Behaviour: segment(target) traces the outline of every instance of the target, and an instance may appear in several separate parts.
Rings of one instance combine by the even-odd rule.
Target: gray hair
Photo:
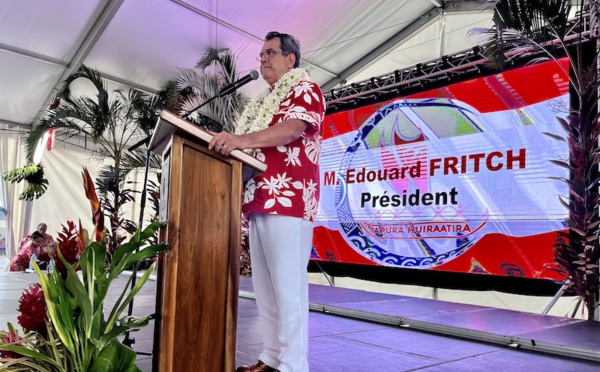
[[[293,53],[295,55],[296,59],[293,67],[296,68],[300,65],[301,49],[299,41],[293,36],[288,34],[282,33],[275,31],[271,31],[265,36],[265,41],[268,41],[276,37],[280,39],[280,46],[282,51],[282,55],[286,56]]]

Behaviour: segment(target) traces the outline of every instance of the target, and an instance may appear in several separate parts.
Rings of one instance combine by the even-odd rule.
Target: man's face
[[[261,75],[266,82],[270,85],[274,84],[287,72],[293,68],[295,61],[295,55],[292,53],[286,56],[283,55],[281,50],[279,37],[274,38],[265,42],[262,48],[260,60],[261,66]]]
[[[43,234],[45,234],[47,230],[47,225],[39,225],[38,227],[38,231]]]

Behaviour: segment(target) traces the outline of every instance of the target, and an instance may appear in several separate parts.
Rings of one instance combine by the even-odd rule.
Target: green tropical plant
[[[9,182],[16,183],[20,182],[24,180],[27,182],[27,186],[24,191],[18,195],[19,200],[32,200],[37,199],[43,195],[47,191],[48,185],[48,181],[44,176],[43,165],[41,163],[37,165],[31,165],[5,172],[3,176],[4,180]]]
[[[135,318],[130,315],[122,315],[149,277],[153,266],[143,275],[140,281],[135,282],[136,273],[130,274],[128,282],[106,318],[104,310],[112,281],[128,267],[155,257],[158,252],[165,250],[168,246],[156,243],[157,231],[161,223],[155,222],[143,230],[138,230],[127,243],[121,244],[108,265],[102,206],[94,187],[94,182],[85,167],[82,172],[84,190],[91,207],[94,230],[91,236],[80,226],[78,231],[73,221],[68,221],[59,235],[57,253],[59,259],[50,274],[44,274],[35,263],[33,264],[41,284],[32,285],[24,291],[20,301],[18,322],[26,333],[22,337],[9,322],[8,332],[0,332],[0,370],[59,371],[140,371],[135,365],[135,353],[117,338],[147,325],[150,316]],[[76,273],[80,268],[82,273],[81,277]],[[77,263],[77,255],[81,256]]]
[[[166,108],[180,115],[184,115],[189,111],[212,98],[218,96],[220,90],[228,84],[235,82],[239,78],[235,56],[229,49],[208,48],[194,68],[181,68],[177,70],[175,77],[167,82],[163,88],[161,95],[165,97],[167,103]],[[237,120],[248,100],[242,93],[236,91],[226,96],[218,98],[210,102],[195,112],[189,115],[188,120],[204,128],[217,132],[223,130],[232,131]]]
[[[0,359],[0,369],[42,371],[59,371],[63,372],[80,371],[140,371],[135,365],[135,352],[121,343],[118,338],[126,332],[139,329],[148,324],[150,316],[138,318],[122,316],[123,312],[149,278],[153,268],[146,271],[134,286],[130,286],[132,275],[106,317],[104,311],[107,295],[112,291],[111,284],[128,267],[155,256],[169,247],[163,244],[146,245],[150,238],[156,235],[161,223],[155,222],[143,230],[138,230],[127,243],[122,244],[114,254],[110,266],[105,266],[106,248],[101,242],[91,241],[80,257],[81,277],[76,272],[78,263],[70,264],[58,249],[58,254],[67,270],[65,278],[57,269],[46,275],[34,264],[35,269],[41,285],[47,309],[46,336],[37,331],[30,331],[22,336],[9,324],[9,332],[0,332],[0,352],[11,354]]]
[[[104,187],[100,189],[103,204],[111,207],[103,210],[111,222],[107,233],[109,253],[113,253],[124,238],[122,232],[124,230],[130,233],[136,229],[135,224],[122,216],[123,205],[134,200],[134,192],[124,180],[127,170],[122,169],[123,159],[127,157],[126,150],[136,139],[149,136],[156,123],[157,118],[164,101],[161,96],[148,94],[132,89],[125,93],[118,91],[109,92],[103,79],[98,71],[82,65],[78,71],[68,77],[63,83],[58,93],[60,105],[47,111],[44,116],[33,128],[27,137],[25,146],[28,156],[31,157],[40,138],[50,129],[56,129],[56,136],[68,136],[82,135],[91,140],[96,146],[95,157],[112,159],[112,164],[104,168],[98,181]],[[72,84],[79,79],[90,82],[97,92],[96,97],[75,97],[72,93]]]
[[[568,232],[559,234],[555,244],[555,260],[569,290],[582,298],[586,306],[589,320],[596,319],[600,285],[598,266],[600,255],[599,229],[600,221],[598,213],[599,201],[598,188],[600,180],[598,170],[600,130],[599,117],[595,114],[597,107],[598,74],[597,69],[597,47],[594,54],[586,63],[582,34],[577,35],[575,42],[566,40],[570,29],[582,29],[588,24],[597,33],[600,0],[578,1],[580,12],[573,21],[568,18],[573,5],[572,1],[558,0],[500,0],[496,5],[493,18],[494,27],[487,30],[475,29],[472,33],[492,66],[501,68],[517,55],[521,56],[526,53],[543,55],[533,60],[548,59],[556,61],[558,52],[567,56],[571,65],[570,78],[571,91],[575,94],[567,119],[558,118],[567,136],[547,133],[551,137],[569,143],[569,160],[554,160],[553,163],[569,170],[569,178],[559,178],[569,186],[569,196],[560,196],[560,201],[568,209],[569,215],[567,220]]]
[[[78,71],[68,77],[63,83],[58,93],[61,102],[59,106],[46,112],[45,116],[35,125],[30,133],[26,138],[25,148],[30,159],[38,142],[49,129],[53,128],[57,130],[57,135],[69,136],[76,135],[84,135],[98,146],[97,152],[99,156],[113,159],[115,168],[119,168],[123,152],[133,139],[149,134],[154,127],[161,98],[132,89],[125,94],[118,90],[109,92],[103,79],[98,71],[82,66]],[[78,79],[84,79],[93,85],[97,93],[95,98],[85,97],[74,97],[71,92],[72,84]]]

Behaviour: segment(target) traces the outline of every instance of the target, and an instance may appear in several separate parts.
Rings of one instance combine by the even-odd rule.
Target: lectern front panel
[[[167,215],[168,223],[164,235],[171,248],[162,259],[163,268],[162,287],[162,319],[160,353],[160,371],[233,371],[235,361],[235,334],[238,292],[241,190],[241,162],[227,158],[222,158],[202,145],[181,138],[175,135],[172,140],[165,168],[169,172],[167,189],[168,199]]]

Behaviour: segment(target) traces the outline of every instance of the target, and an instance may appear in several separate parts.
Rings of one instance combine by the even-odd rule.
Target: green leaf
[[[42,272],[34,260],[33,266],[42,287],[47,306],[47,313],[51,321],[52,321],[61,341],[69,351],[73,354],[75,353],[75,347],[72,339],[70,335],[74,330],[74,326],[72,322],[72,312],[70,306],[64,306],[62,299],[64,298],[65,293],[61,291],[61,288],[56,281],[56,276],[60,277],[57,270],[53,271],[52,275],[54,283],[50,283],[49,277]],[[62,282],[62,277],[59,281]]]
[[[146,241],[157,233],[160,228],[160,227],[164,225],[164,223],[157,221],[155,221],[149,225],[141,232],[140,237],[141,240]]]
[[[111,280],[115,277],[121,274],[125,269],[131,265],[152,257],[156,256],[158,252],[163,251],[169,249],[169,246],[164,244],[156,244],[144,248],[139,251],[135,253],[128,252],[119,262],[111,262],[110,275]],[[129,251],[130,246],[126,249]]]
[[[31,358],[35,360],[40,360],[48,363],[60,369],[62,369],[60,365],[54,360],[50,358],[46,355],[37,351],[31,349],[16,345],[12,344],[4,344],[0,343],[0,350],[11,351],[23,356]]]
[[[135,365],[136,354],[133,350],[115,340],[106,346],[98,355],[95,359],[88,372],[102,372],[125,371],[139,371]]]
[[[128,331],[133,331],[138,330],[148,325],[151,316],[146,316],[141,318],[127,317],[120,321],[118,326],[113,327],[111,331],[103,335],[100,339],[99,345],[106,344],[111,342],[121,335]]]
[[[84,251],[82,254],[79,262],[81,266],[82,273],[84,274],[84,278],[91,278],[95,279],[101,277],[105,270],[105,261],[106,251],[105,247],[97,242],[92,242]]]
[[[67,269],[67,277],[65,283],[66,288],[69,290],[77,304],[77,305],[83,316],[81,319],[83,328],[78,331],[84,331],[85,338],[91,338],[92,316],[92,300],[89,296],[93,294],[88,292],[80,280],[74,268],[64,258],[60,250],[56,250],[60,259],[64,262]]]
[[[4,180],[12,183],[16,183],[20,182],[24,180],[28,177],[36,173],[40,170],[37,165],[30,165],[24,167],[15,169],[4,173],[3,178]]]
[[[133,299],[133,298],[139,291],[148,279],[152,272],[155,265],[153,264],[143,275],[136,283],[130,292],[122,303],[119,299],[112,310],[108,321],[106,325],[106,330],[110,331],[112,327],[115,323],[117,318],[124,310],[129,304]],[[125,288],[122,295],[123,295],[128,288]]]
[[[109,271],[113,277],[119,274],[112,274],[116,271],[118,271],[120,266],[126,267],[122,265],[123,259],[134,251],[140,249],[144,243],[139,241],[133,242],[131,241],[121,245],[114,253],[111,260],[111,265]]]
[[[131,239],[126,243],[121,245],[113,255],[111,265],[111,271],[115,269],[123,259],[123,258],[127,256],[132,252],[143,247],[143,245],[147,242],[149,238],[153,237],[161,226],[161,222],[153,222],[146,228],[142,232],[138,229]],[[125,265],[126,267],[130,265]]]

